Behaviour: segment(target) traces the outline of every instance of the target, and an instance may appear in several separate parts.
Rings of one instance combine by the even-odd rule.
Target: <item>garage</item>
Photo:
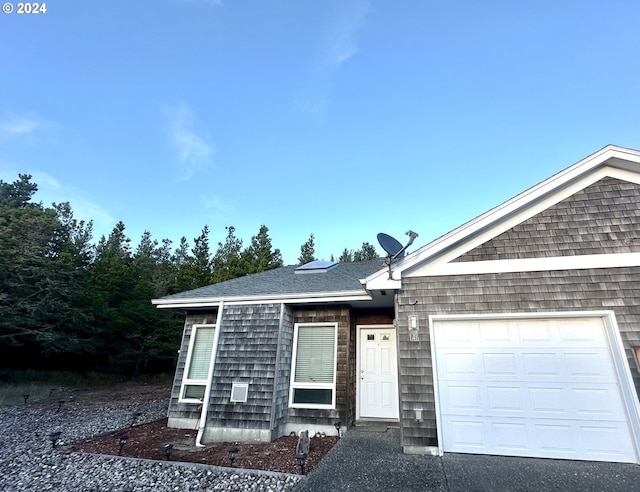
[[[433,351],[438,434],[441,452],[451,452],[638,463],[637,444],[637,423],[628,415],[637,415],[637,403],[612,313],[579,313],[572,314],[523,315],[482,317],[431,317],[431,340]]]

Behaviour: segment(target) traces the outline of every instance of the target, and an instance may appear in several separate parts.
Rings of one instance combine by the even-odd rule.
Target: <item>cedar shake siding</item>
[[[201,406],[199,405],[179,403],[179,399],[181,387],[189,345],[191,338],[193,325],[197,325],[206,324],[215,325],[216,322],[217,310],[207,312],[190,313],[186,315],[183,334],[171,394],[168,412],[168,418],[176,418],[199,419]]]
[[[476,248],[459,257],[456,261],[471,261],[544,257],[609,253],[623,253],[640,252],[640,185],[612,178],[604,178]]]
[[[363,325],[393,323],[392,309],[354,310],[349,305],[339,305],[316,307],[275,304],[227,305],[223,308],[206,425],[208,431],[205,441],[226,435],[222,429],[236,429],[242,438],[271,439],[305,428],[315,431],[333,428],[333,424],[340,419],[346,426],[355,419],[356,405],[356,323]],[[289,397],[295,323],[337,323],[338,329],[336,364],[336,409],[290,408]],[[187,313],[180,355],[169,409],[170,425],[187,428],[195,428],[202,408],[198,403],[178,403],[193,324],[216,324],[216,311]],[[248,383],[248,398],[246,403],[233,403],[229,401],[233,382]]]
[[[425,278],[408,278],[403,281],[403,289],[399,292],[398,325],[401,407],[402,446],[435,446],[437,440],[428,317],[432,315],[458,314],[543,312],[614,310],[616,318],[636,389],[640,393],[640,376],[630,347],[640,345],[640,266],[622,268],[448,276]],[[418,315],[420,330],[420,342],[409,342],[407,322],[409,315]],[[423,408],[423,422],[416,422],[414,410]]]
[[[435,446],[437,442],[429,319],[430,315],[614,310],[636,390],[640,392],[640,378],[631,348],[640,344],[640,267],[625,267],[506,273],[466,274],[444,276],[403,278],[397,301],[397,320],[399,348],[399,378],[401,398],[402,446]],[[640,252],[640,185],[611,178],[604,178],[461,256],[457,261],[471,261]],[[409,341],[408,319],[410,315],[418,316],[420,341]],[[423,421],[415,420],[415,409],[423,409]]]
[[[277,430],[287,423],[290,380],[292,357],[292,350],[294,334],[294,330],[293,313],[289,307],[283,305],[279,338],[276,360],[276,376],[271,420],[273,424],[271,429]],[[277,433],[271,437],[274,439],[278,437]]]
[[[336,409],[288,408],[288,420],[289,424],[307,423],[311,422],[317,425],[332,426],[337,421],[348,422],[348,399],[350,395],[348,380],[349,366],[354,363],[350,350],[351,314],[349,306],[344,307],[297,309],[293,311],[294,323],[337,323],[338,327],[337,353],[336,360],[337,364],[336,377]]]
[[[268,430],[271,426],[271,408],[273,399],[277,349],[281,311],[281,304],[263,304],[244,306],[224,306],[214,370],[207,426]],[[233,382],[248,383],[248,397],[245,403],[230,403],[230,397]]]

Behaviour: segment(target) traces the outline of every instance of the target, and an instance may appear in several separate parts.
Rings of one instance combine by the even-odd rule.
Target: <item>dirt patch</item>
[[[144,458],[158,460],[167,460],[163,447],[168,444],[172,445],[170,456],[171,461],[177,461],[229,467],[230,463],[228,450],[235,447],[239,450],[233,464],[237,468],[264,470],[291,473],[301,473],[296,458],[296,449],[298,438],[294,436],[284,436],[272,442],[231,442],[211,444],[203,448],[195,448],[196,431],[167,428],[167,420],[164,420],[125,429],[69,446],[70,450],[101,454],[118,455],[120,448],[120,436],[127,436],[126,444],[122,446],[121,455],[127,457]],[[338,438],[333,436],[311,438],[310,451],[305,466],[305,472],[311,471],[314,467],[336,443]]]

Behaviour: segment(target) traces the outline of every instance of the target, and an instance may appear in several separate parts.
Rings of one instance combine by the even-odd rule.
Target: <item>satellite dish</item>
[[[397,258],[403,254],[406,250],[414,241],[418,234],[410,230],[405,233],[410,237],[408,243],[404,246],[397,240],[388,234],[380,233],[377,236],[378,241],[382,248],[386,251],[388,255],[385,261],[389,269],[389,279],[393,280],[391,264]]]
[[[388,234],[380,233],[377,236],[378,241],[383,249],[387,252],[389,261],[390,262],[403,254],[408,247],[413,243],[418,234],[410,230],[405,233],[407,234],[410,238],[407,244],[403,246],[400,242]]]
[[[389,256],[393,257],[399,253],[403,248],[402,244],[397,240],[388,234],[382,233],[377,234],[377,239],[381,247],[386,251]]]

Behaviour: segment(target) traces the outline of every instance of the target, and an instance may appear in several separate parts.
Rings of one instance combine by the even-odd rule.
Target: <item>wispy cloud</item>
[[[32,134],[36,130],[44,125],[44,120],[33,115],[20,115],[10,114],[7,117],[0,121],[0,139],[7,139],[13,137],[23,136]]]
[[[336,69],[356,54],[359,50],[357,42],[357,36],[359,32],[365,25],[365,19],[371,7],[369,0],[356,0],[349,2],[342,3],[342,9],[335,21],[328,32],[325,56],[323,61],[326,68],[331,71]]]
[[[365,26],[367,16],[371,8],[371,0],[351,0],[339,3],[339,9],[332,22],[327,28],[319,50],[313,62],[310,77],[305,95],[295,104],[298,110],[316,117],[322,117],[329,106],[330,100],[329,96],[335,73],[359,52],[358,39],[359,34]]]
[[[198,123],[194,114],[188,106],[184,104],[162,108],[168,119],[168,127],[170,143],[175,150],[183,172],[183,178],[188,179],[198,172],[214,166],[215,147],[202,129],[198,128]]]

